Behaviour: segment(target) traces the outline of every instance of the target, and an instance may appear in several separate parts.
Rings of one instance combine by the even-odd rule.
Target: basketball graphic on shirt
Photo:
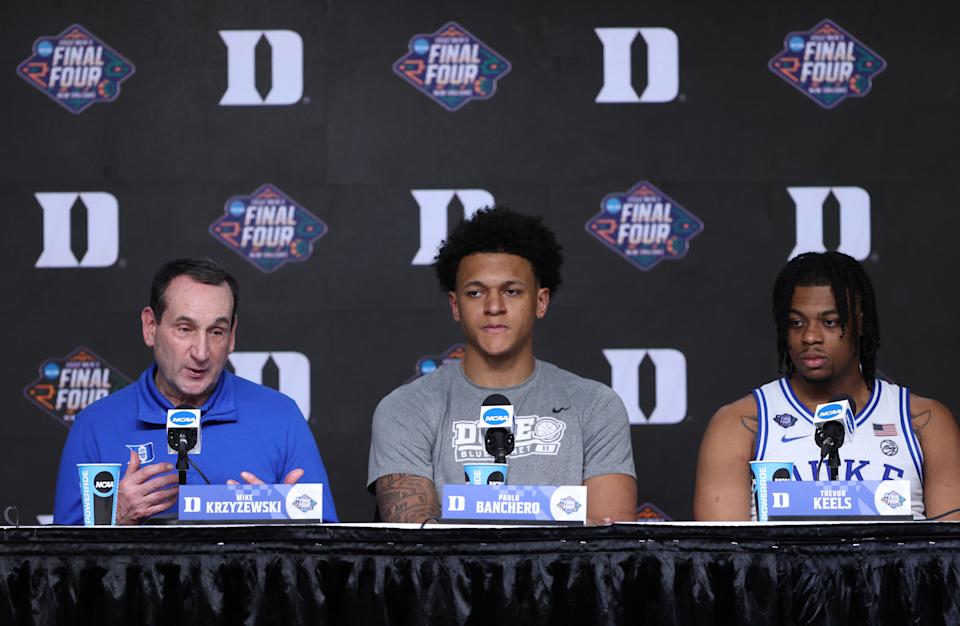
[[[555,442],[562,438],[562,435],[566,425],[559,420],[549,417],[540,417],[536,422],[534,429],[534,437],[541,441],[549,443]]]

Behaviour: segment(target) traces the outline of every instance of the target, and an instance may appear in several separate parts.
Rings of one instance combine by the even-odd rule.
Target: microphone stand
[[[176,466],[179,474],[179,485],[187,485],[187,474],[189,458],[188,457],[186,436],[182,432],[179,436],[178,446],[178,458]]]

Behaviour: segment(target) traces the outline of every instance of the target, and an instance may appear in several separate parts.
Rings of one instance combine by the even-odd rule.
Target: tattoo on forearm
[[[742,426],[747,430],[754,434],[758,432],[758,416],[744,416],[740,416]]]
[[[921,430],[928,425],[932,417],[932,410],[927,410],[912,416],[912,422],[913,430],[917,431]]]
[[[433,482],[426,478],[407,474],[391,474],[379,478],[375,485],[377,502],[381,517],[384,521],[399,523],[423,523],[427,518],[440,516],[440,506]]]

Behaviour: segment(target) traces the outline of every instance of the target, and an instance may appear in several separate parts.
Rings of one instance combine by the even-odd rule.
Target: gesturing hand
[[[176,501],[178,493],[178,477],[175,473],[164,476],[157,475],[173,470],[173,465],[169,463],[156,463],[141,469],[139,455],[131,449],[129,463],[118,487],[117,518],[117,525],[134,525],[142,523],[146,518],[169,509]]]
[[[297,468],[290,471],[284,478],[283,483],[291,485],[297,483],[304,473],[304,469]],[[243,471],[241,474],[241,478],[248,484],[264,484],[264,481],[260,479],[255,475],[249,472]],[[237,480],[229,479],[226,484],[239,484]]]

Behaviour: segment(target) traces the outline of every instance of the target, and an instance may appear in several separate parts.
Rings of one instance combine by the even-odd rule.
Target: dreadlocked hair
[[[795,367],[790,357],[787,336],[791,301],[796,287],[829,286],[833,294],[839,315],[842,333],[850,332],[857,339],[856,346],[863,377],[868,386],[873,387],[876,371],[876,353],[880,345],[879,324],[875,296],[871,281],[862,267],[855,259],[843,253],[830,251],[823,253],[805,253],[793,258],[783,269],[777,278],[773,293],[773,312],[777,330],[778,363],[780,373],[789,377],[795,372]]]

